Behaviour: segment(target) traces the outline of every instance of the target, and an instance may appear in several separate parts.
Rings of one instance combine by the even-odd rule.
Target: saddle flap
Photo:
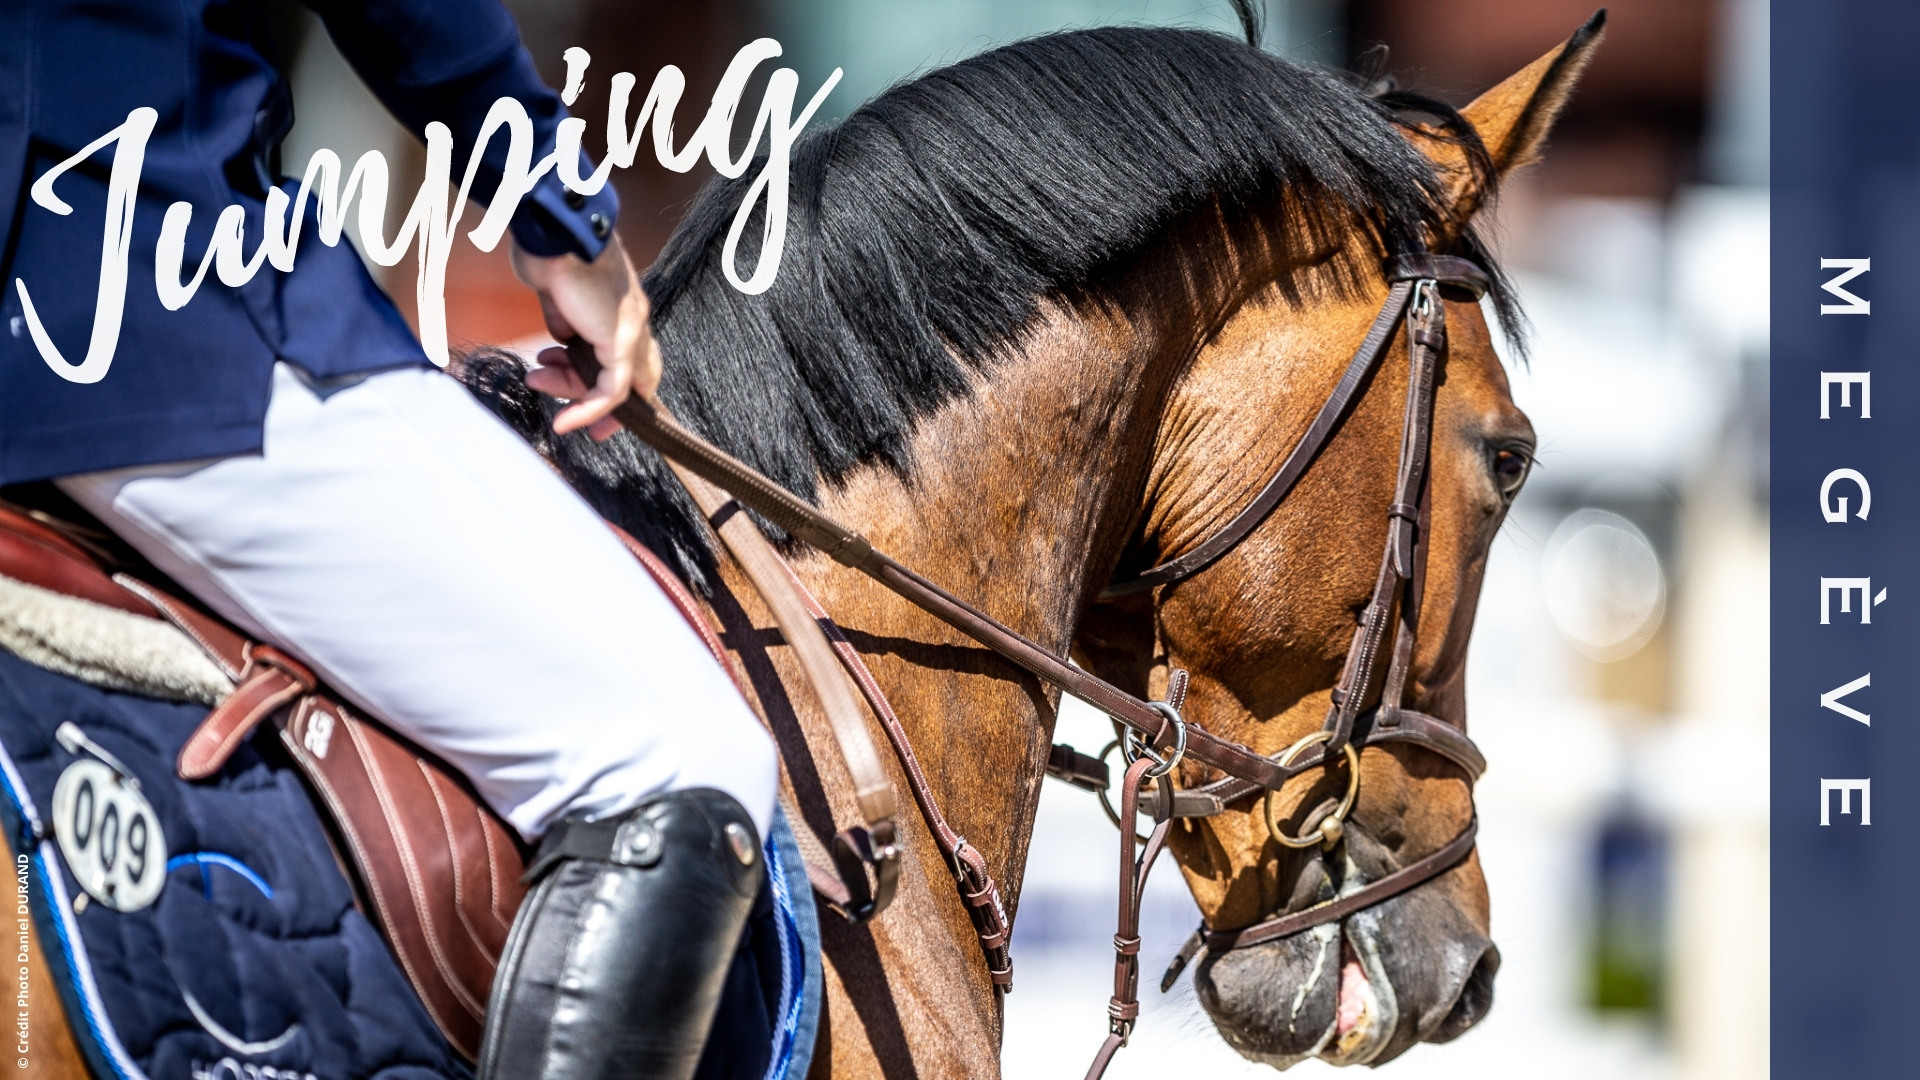
[[[454,1046],[471,1061],[477,1056],[493,977],[513,919],[526,891],[520,880],[527,860],[505,825],[444,767],[382,728],[361,719],[335,701],[316,695],[307,697],[281,721],[280,738],[324,804],[361,883],[374,919],[433,1019]]]

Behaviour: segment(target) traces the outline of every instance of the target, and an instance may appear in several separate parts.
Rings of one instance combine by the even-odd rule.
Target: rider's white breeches
[[[59,485],[209,606],[255,635],[304,659],[346,698],[461,769],[493,807],[530,839],[569,812],[611,815],[663,790],[712,786],[737,798],[766,835],[779,780],[773,744],[733,684],[663,594],[590,508],[520,440],[442,372],[423,369],[384,371],[322,398],[284,363],[276,369],[261,454],[67,477]]]

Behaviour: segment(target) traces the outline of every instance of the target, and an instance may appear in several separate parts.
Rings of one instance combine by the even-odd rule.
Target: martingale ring
[[[1344,834],[1344,819],[1351,810],[1356,799],[1360,780],[1358,752],[1349,742],[1343,749],[1350,775],[1347,791],[1338,806],[1311,831],[1299,837],[1288,837],[1280,827],[1275,812],[1273,796],[1279,792],[1270,788],[1262,801],[1264,814],[1271,835],[1284,846],[1299,849],[1320,845],[1331,847]],[[1328,741],[1332,736],[1332,732],[1321,730],[1304,737],[1288,748],[1277,761],[1280,765],[1287,766],[1307,748]]]
[[[1123,757],[1130,765],[1144,756],[1156,764],[1145,773],[1145,778],[1156,780],[1169,774],[1181,761],[1186,751],[1188,738],[1186,725],[1179,711],[1170,703],[1163,701],[1149,701],[1148,707],[1172,723],[1175,729],[1176,743],[1170,755],[1164,758],[1129,729],[1123,732],[1121,743]]]

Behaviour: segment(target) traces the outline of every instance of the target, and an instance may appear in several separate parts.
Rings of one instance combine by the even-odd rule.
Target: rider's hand
[[[573,402],[556,415],[553,427],[560,435],[584,427],[595,440],[608,439],[620,426],[610,413],[634,391],[650,398],[661,379],[661,357],[648,325],[649,304],[630,261],[616,235],[592,264],[570,254],[554,257],[532,256],[514,245],[511,254],[512,267],[520,280],[538,293],[548,331],[560,342],[577,335],[593,347],[602,370],[590,388],[567,362],[564,349],[547,348],[538,357],[541,367],[529,373],[525,382],[534,389]]]

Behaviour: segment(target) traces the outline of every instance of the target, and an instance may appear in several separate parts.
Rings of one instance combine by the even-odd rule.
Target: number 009
[[[119,911],[139,910],[156,900],[165,878],[166,849],[164,837],[151,806],[137,788],[102,762],[83,758],[68,766],[57,782],[53,800],[54,831],[63,856],[76,881],[95,900]]]

